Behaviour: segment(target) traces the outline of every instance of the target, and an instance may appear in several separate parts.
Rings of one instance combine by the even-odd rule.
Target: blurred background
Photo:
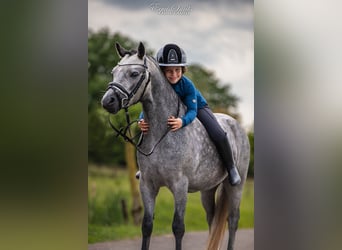
[[[64,0],[52,2],[29,0],[24,2],[12,1],[2,1],[0,11],[1,28],[0,65],[1,78],[0,93],[1,112],[0,135],[0,165],[1,169],[0,194],[0,249],[50,250],[87,249],[88,245],[88,81],[88,10],[88,2],[80,0]],[[318,1],[273,1],[257,0],[254,5],[254,24],[255,110],[254,131],[256,135],[254,184],[255,204],[255,250],[262,250],[316,250],[321,249],[340,250],[342,230],[341,169],[342,122],[341,73],[341,2],[336,0]],[[149,48],[155,51],[164,41],[153,44],[144,38]],[[230,93],[242,98],[242,94],[233,86]],[[235,84],[231,79],[222,78],[215,72],[220,81]],[[142,38],[122,33],[136,41]],[[230,0],[229,2],[249,2],[244,0]],[[191,48],[194,57],[199,53]],[[113,22],[119,21],[113,15]],[[209,65],[204,68],[214,70]],[[199,23],[191,22],[194,27]]]

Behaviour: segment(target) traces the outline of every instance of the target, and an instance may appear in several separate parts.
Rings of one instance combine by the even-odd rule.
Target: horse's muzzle
[[[119,92],[114,89],[108,89],[107,91],[102,98],[101,103],[104,109],[105,109],[110,113],[116,114],[122,107],[121,102],[122,104],[122,99],[126,97]]]

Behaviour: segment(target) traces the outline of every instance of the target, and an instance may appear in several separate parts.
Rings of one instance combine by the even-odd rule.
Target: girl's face
[[[164,68],[164,73],[167,79],[171,84],[175,84],[181,79],[182,75],[182,67],[180,66],[168,66]]]

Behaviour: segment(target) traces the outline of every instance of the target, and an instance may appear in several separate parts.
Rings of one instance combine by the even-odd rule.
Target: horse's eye
[[[136,71],[135,71],[133,72],[132,72],[130,76],[132,77],[136,77],[140,74]]]

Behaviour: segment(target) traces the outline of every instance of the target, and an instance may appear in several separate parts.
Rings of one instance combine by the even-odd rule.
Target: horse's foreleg
[[[202,191],[201,192],[201,201],[206,213],[206,217],[209,228],[209,232],[210,231],[211,225],[214,217],[215,207],[215,193],[217,188],[216,187],[210,190]]]
[[[158,192],[158,190],[155,190],[142,184],[142,180],[140,183],[140,189],[144,207],[144,215],[142,223],[142,236],[143,236],[141,249],[144,250],[148,250],[149,248],[150,240],[153,228],[153,218],[155,203],[155,199]]]
[[[172,189],[172,191],[174,195],[175,205],[175,209],[172,226],[173,233],[175,237],[176,246],[176,250],[181,250],[182,248],[182,239],[184,235],[185,229],[184,220],[185,210],[187,199],[188,182],[187,179],[183,179],[177,183]]]

